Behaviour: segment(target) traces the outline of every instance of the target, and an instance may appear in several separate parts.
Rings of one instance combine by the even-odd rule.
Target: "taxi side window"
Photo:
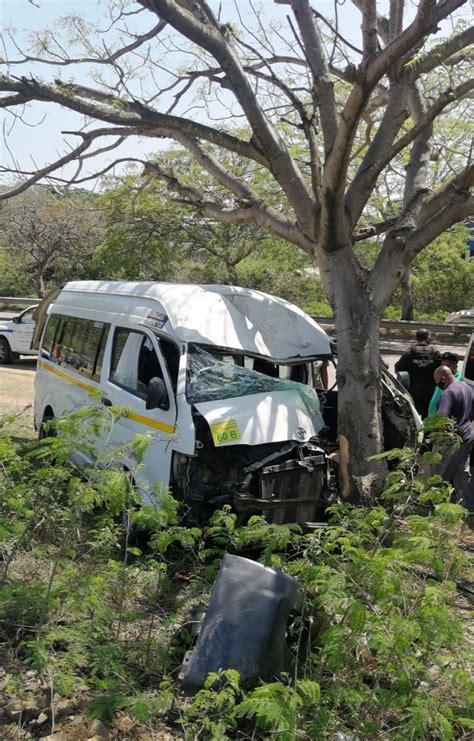
[[[178,347],[174,343],[160,337],[158,340],[161,352],[167,367],[172,386],[175,394],[176,394],[180,359],[180,352]]]
[[[146,399],[149,381],[156,376],[164,380],[163,370],[151,340],[148,336],[140,332],[123,328],[117,328],[115,332],[113,346],[110,373],[110,381],[142,399]],[[159,407],[165,409],[169,409],[169,398]]]
[[[53,314],[49,316],[49,317],[42,337],[40,355],[45,358],[50,359],[52,348],[59,322],[60,318],[58,314]]]
[[[85,377],[99,382],[107,333],[110,325],[105,323],[83,318],[57,315],[53,315],[56,320],[54,326],[50,319],[46,328],[42,344],[41,355],[56,363]]]

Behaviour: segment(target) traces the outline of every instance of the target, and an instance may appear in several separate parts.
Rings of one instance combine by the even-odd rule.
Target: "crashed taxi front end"
[[[319,443],[319,434],[325,426],[316,391],[308,385],[287,379],[272,377],[245,366],[244,356],[236,355],[237,364],[222,360],[223,351],[192,344],[188,349],[186,398],[191,407],[195,430],[195,457],[175,453],[173,477],[180,498],[186,502],[195,521],[206,522],[212,511],[229,503],[242,520],[252,513],[263,514],[272,523],[314,521],[326,502],[333,483],[327,456]]]

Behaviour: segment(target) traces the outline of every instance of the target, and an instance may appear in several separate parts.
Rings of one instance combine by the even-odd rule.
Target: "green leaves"
[[[355,600],[350,606],[347,612],[347,621],[349,625],[355,633],[360,633],[365,625],[366,619],[366,615],[367,611],[365,606],[361,603]]]
[[[123,708],[126,704],[126,699],[123,695],[115,694],[106,694],[102,695],[99,695],[90,702],[88,710],[91,717],[97,719],[108,722],[112,720],[117,710]]]
[[[275,682],[263,685],[250,692],[236,710],[237,717],[254,717],[259,728],[277,735],[281,740],[290,741],[307,729],[312,715],[320,703],[320,687],[318,683],[311,680],[299,680],[294,687],[283,682]]]
[[[449,739],[471,733],[474,694],[466,663],[469,647],[465,641],[456,585],[469,577],[469,554],[462,547],[464,509],[450,502],[451,489],[435,476],[425,474],[410,450],[395,451],[382,502],[368,509],[340,503],[329,508],[327,525],[306,536],[294,525],[268,525],[261,516],[252,516],[241,528],[229,505],[214,514],[207,528],[186,527],[180,507],[167,490],[149,491],[154,505],[134,509],[140,502],[134,482],[148,440],[139,436],[127,450],[127,460],[134,460],[130,471],[122,470],[120,452],[107,458],[108,469],[93,469],[86,480],[63,460],[78,431],[87,431],[88,413],[61,422],[66,441],[61,437],[20,450],[9,433],[11,421],[0,423],[0,450],[5,452],[0,477],[0,541],[3,559],[0,566],[0,625],[13,651],[64,695],[74,695],[78,685],[88,688],[91,715],[109,722],[119,709],[150,728],[169,719],[180,726],[186,739],[222,741],[240,734],[260,740],[271,735],[283,740],[334,737],[337,731],[367,739],[380,737]],[[184,653],[194,644],[195,629],[225,551],[242,553],[295,575],[304,598],[301,612],[289,620],[286,639],[296,659],[291,675],[256,678],[242,683],[233,668],[210,675],[204,688],[191,700],[181,698],[176,678]],[[90,412],[92,429],[103,424],[94,408]],[[148,533],[148,538],[136,538],[134,528]],[[121,517],[124,508],[132,527]]]
[[[201,738],[207,741],[218,741],[230,738],[226,733],[237,727],[236,706],[241,697],[241,691],[239,683],[240,678],[238,672],[231,669],[221,670],[217,673],[209,673],[203,689],[196,693],[190,704],[183,708],[183,727],[187,738]]]

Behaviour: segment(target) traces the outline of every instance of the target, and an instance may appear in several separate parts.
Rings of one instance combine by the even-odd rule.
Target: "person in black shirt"
[[[433,375],[435,370],[441,363],[441,355],[439,349],[431,343],[430,332],[426,329],[419,329],[416,333],[416,342],[407,349],[396,363],[394,367],[396,372],[405,371],[410,374],[410,391],[416,408],[423,419],[428,415],[428,406],[435,387]]]

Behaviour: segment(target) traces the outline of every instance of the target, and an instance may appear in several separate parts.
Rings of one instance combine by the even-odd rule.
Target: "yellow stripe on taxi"
[[[77,379],[40,359],[38,362],[38,366],[62,379],[71,383],[91,393],[100,389],[99,384],[91,385],[86,383],[81,380]],[[168,434],[174,434],[174,426],[166,424],[157,420],[132,412],[126,418],[145,426],[162,431]]]

